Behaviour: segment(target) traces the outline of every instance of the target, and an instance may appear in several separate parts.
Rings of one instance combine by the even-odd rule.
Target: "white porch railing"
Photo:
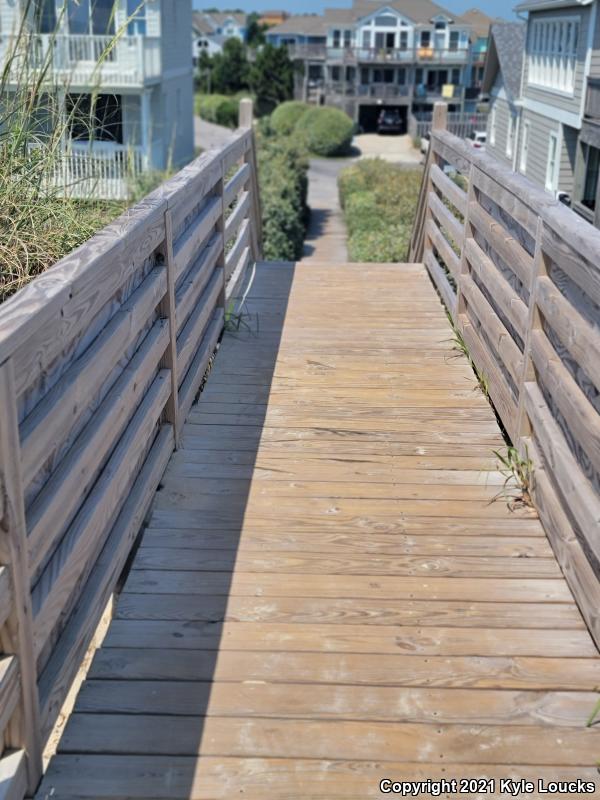
[[[141,148],[107,143],[71,143],[66,151],[61,155],[57,156],[48,178],[49,182],[62,196],[80,199],[128,200],[131,195],[133,182],[144,170],[144,158]]]
[[[113,88],[143,86],[147,81],[160,78],[161,72],[161,43],[158,37],[130,36],[113,37],[107,36],[41,34],[31,36],[27,43],[27,54],[20,54],[14,61],[11,73],[15,79],[21,74],[25,64],[33,70],[48,66],[54,79],[71,87],[96,87],[109,86]],[[14,51],[16,39],[12,36],[0,37],[0,69]]]

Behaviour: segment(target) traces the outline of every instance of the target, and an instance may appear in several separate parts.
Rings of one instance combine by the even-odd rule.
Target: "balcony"
[[[290,57],[300,60],[314,58],[324,59],[334,63],[355,65],[368,63],[402,65],[402,64],[457,65],[467,64],[469,60],[469,49],[442,49],[431,47],[403,48],[327,47],[323,45],[288,45]]]
[[[130,36],[112,37],[103,36],[39,34],[31,36],[27,43],[20,42],[15,55],[16,39],[11,36],[0,37],[0,66],[4,66],[8,60],[12,59],[10,74],[13,83],[22,77],[25,68],[35,72],[47,68],[50,76],[55,82],[68,85],[70,89],[108,88],[113,89],[140,87],[159,79],[161,75],[161,42],[159,37]],[[27,49],[23,50],[24,43]]]

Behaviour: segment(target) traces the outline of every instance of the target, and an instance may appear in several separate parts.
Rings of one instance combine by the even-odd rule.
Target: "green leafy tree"
[[[212,60],[213,64],[211,75],[211,90],[216,93],[227,94],[234,94],[248,87],[249,67],[244,44],[238,38],[229,38],[224,42],[223,52],[214,56]]]
[[[256,97],[256,105],[258,117],[272,112],[276,106],[285,101],[292,99],[294,86],[294,68],[285,47],[276,47],[270,44],[266,44],[257,52],[256,60],[250,71],[250,87]]]
[[[265,44],[265,33],[268,28],[268,26],[260,22],[260,17],[258,13],[254,12],[249,14],[247,20],[247,32],[246,36],[248,45],[253,48],[257,48]]]

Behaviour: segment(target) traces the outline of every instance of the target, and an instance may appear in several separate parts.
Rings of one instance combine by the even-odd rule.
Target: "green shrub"
[[[280,137],[267,133],[270,127],[263,126],[258,138],[258,156],[263,228],[263,253],[265,260],[281,260],[294,261],[302,256],[304,240],[308,218],[307,196],[308,184],[307,176],[308,162],[305,151],[294,139]]]
[[[343,208],[349,236],[348,251],[350,260],[356,262],[400,262],[406,260],[422,178],[422,168],[408,168],[391,164],[380,159],[365,159],[343,170],[339,178],[340,201]]]
[[[340,110],[326,107],[314,107],[304,113],[297,122],[295,132],[308,150],[316,155],[328,157],[345,155],[349,153],[354,131],[354,124],[350,117]]]
[[[197,94],[195,100],[195,106],[196,114],[207,121],[211,122],[234,129],[238,126],[238,117],[239,101],[234,97],[216,94],[205,95],[203,94]]]
[[[305,103],[297,101],[287,101],[278,106],[272,114],[270,118],[271,125],[276,134],[283,136],[288,136],[292,134],[300,118],[309,110],[309,106]]]

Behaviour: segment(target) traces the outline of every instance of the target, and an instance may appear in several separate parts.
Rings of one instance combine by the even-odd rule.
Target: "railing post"
[[[542,246],[544,225],[541,215],[537,221],[533,267],[529,288],[528,318],[525,336],[523,355],[523,367],[517,391],[518,412],[517,410],[516,441],[513,443],[518,449],[523,438],[528,438],[531,434],[531,427],[525,409],[525,383],[536,380],[531,355],[531,340],[534,330],[541,328],[541,321],[537,307],[537,290],[540,277],[548,274]]]
[[[460,324],[460,319],[462,314],[466,313],[465,302],[462,293],[462,286],[464,282],[464,276],[469,276],[469,269],[466,257],[466,247],[468,238],[473,238],[473,233],[472,226],[470,222],[470,211],[471,203],[476,201],[474,186],[474,174],[475,168],[472,163],[470,166],[468,179],[469,183],[468,187],[463,231],[463,238],[461,251],[459,275],[456,284],[457,299],[456,324],[458,329],[462,331]]]
[[[409,253],[409,262],[421,262],[423,258],[425,238],[425,228],[428,211],[428,196],[431,189],[430,171],[434,158],[434,144],[432,137],[426,159],[421,187]],[[432,121],[432,132],[447,129],[448,104],[442,102],[435,102]]]
[[[250,167],[250,178],[247,188],[251,193],[251,205],[252,209],[250,222],[251,230],[252,256],[254,261],[259,261],[262,257],[262,216],[258,180],[258,171],[254,133],[252,133],[250,146],[245,153],[244,160]],[[253,101],[247,97],[240,101],[239,110],[239,127],[253,131]]]
[[[10,359],[0,366],[0,558],[10,571],[12,587],[12,607],[0,637],[4,654],[17,656],[20,675],[20,702],[4,734],[5,747],[26,752],[28,791],[33,794],[42,775],[42,753],[39,699],[33,641],[33,627],[27,546],[27,539],[21,465],[21,458],[13,363]]]
[[[167,210],[164,215],[165,237],[163,248],[163,256],[167,280],[167,290],[159,305],[159,312],[162,318],[168,320],[169,330],[169,343],[159,366],[164,369],[169,369],[171,377],[171,393],[166,405],[163,417],[165,421],[172,425],[174,434],[175,448],[179,448],[180,428],[178,390],[179,381],[177,359],[177,323],[175,289],[175,266],[173,254],[173,239],[171,210]]]

